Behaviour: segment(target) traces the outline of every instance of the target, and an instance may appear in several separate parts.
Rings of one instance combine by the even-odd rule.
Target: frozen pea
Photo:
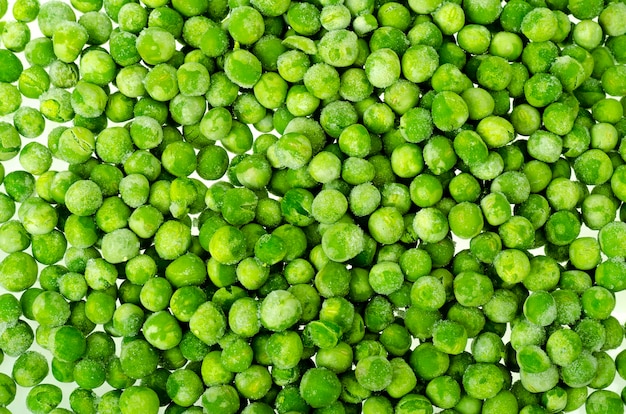
[[[446,297],[445,288],[440,280],[433,276],[424,276],[417,279],[414,283],[411,290],[411,302],[413,305],[425,310],[430,310],[430,311],[439,309],[445,303]]]
[[[400,61],[396,53],[392,50],[384,47],[373,52],[368,56],[364,66],[369,82],[375,87],[384,88],[390,86],[400,77],[401,67]]]
[[[142,329],[147,342],[157,349],[162,350],[172,349],[179,344],[182,338],[182,330],[177,319],[168,312],[166,311],[159,311],[148,316],[143,323]]]
[[[327,104],[322,110],[320,114],[320,124],[326,133],[333,137],[337,138],[345,127],[357,123],[358,119],[358,115],[353,105],[346,101],[339,100]]]
[[[586,351],[581,352],[578,358],[568,365],[564,366],[561,370],[561,375],[564,383],[571,387],[580,387],[589,384],[595,375],[597,368],[597,360],[590,352]]]
[[[575,25],[572,31],[572,36],[576,44],[586,49],[591,50],[600,45],[604,35],[601,26],[596,22],[592,20],[582,20]]]
[[[363,113],[363,123],[370,132],[377,134],[382,134],[391,130],[394,124],[394,114],[390,107],[384,103],[375,103],[368,106]]]
[[[555,300],[548,292],[542,291],[536,291],[529,296],[524,303],[523,308],[524,314],[531,322],[541,326],[546,326],[553,322],[557,315],[557,309]]]
[[[53,330],[48,345],[55,358],[68,362],[74,362],[80,359],[86,351],[86,339],[82,332],[73,326],[62,326]]]
[[[79,216],[91,216],[101,207],[103,199],[101,189],[97,184],[90,180],[79,180],[72,184],[67,190],[65,197],[66,206],[70,212]]]
[[[90,158],[94,150],[95,144],[94,134],[86,128],[80,127],[72,127],[63,131],[59,139],[56,151],[52,154],[59,158],[71,164],[79,164],[85,162]]]
[[[63,396],[61,389],[55,385],[49,384],[39,384],[30,389],[26,398],[26,407],[32,412],[50,412],[60,404]]]
[[[20,92],[17,87],[9,83],[0,82],[0,95],[2,99],[0,106],[0,115],[7,115],[16,112],[19,108],[22,102],[22,98]]]
[[[403,75],[409,80],[416,83],[421,83],[431,78],[439,65],[439,57],[436,51],[432,46],[422,45],[414,45],[408,49],[402,56],[401,65]],[[415,63],[419,61],[419,66]]]
[[[166,384],[166,389],[167,393],[172,399],[176,403],[181,406],[186,407],[190,406],[196,402],[200,397],[204,389],[202,381],[196,373],[188,369],[181,369],[173,372],[168,378]]]
[[[349,198],[349,207],[351,212],[355,215],[359,217],[365,216],[370,214],[378,208],[381,202],[382,198],[380,191],[375,186],[370,183],[364,183],[356,186],[350,191]]]
[[[278,57],[277,62],[277,69],[282,78],[289,82],[296,82],[302,80],[304,76],[311,64],[309,58],[305,53],[295,50],[291,50],[285,52]]]
[[[58,222],[58,212],[51,206],[44,202],[40,198],[30,197],[22,201],[22,204],[18,210],[18,218],[20,219],[24,229],[33,236],[46,234],[52,231]]]
[[[545,226],[547,240],[552,243],[558,245],[566,245],[574,241],[578,237],[581,226],[579,219],[572,213],[566,210],[561,210],[551,215]]]
[[[399,80],[387,88],[385,92],[384,102],[395,112],[401,115],[405,113],[419,102],[419,87],[413,83],[408,81],[405,79],[399,79]],[[371,87],[368,81],[367,83],[368,87]]]
[[[586,270],[594,268],[600,263],[600,246],[594,238],[584,237],[576,240],[570,244],[569,252],[570,260],[575,267],[582,270]]]
[[[458,32],[459,45],[467,52],[475,54],[481,54],[488,50],[491,40],[491,33],[483,26],[475,24],[465,26]]]
[[[40,66],[32,66],[22,71],[18,80],[18,88],[23,95],[29,98],[36,99],[40,97],[45,91],[49,89],[51,81],[47,72]]]
[[[450,91],[444,91],[437,94],[433,100],[431,112],[432,112],[433,122],[437,128],[443,131],[451,131],[460,128],[467,120],[469,116],[469,110],[467,105],[461,97],[455,93]]]
[[[509,96],[515,98],[522,96],[523,92],[523,87],[526,81],[529,77],[529,73],[527,68],[522,64],[518,62],[513,62],[511,65],[511,69],[512,77],[507,89]]]
[[[621,290],[621,282],[619,278],[625,270],[618,258],[600,263],[597,268],[595,274],[596,281],[599,286],[602,286],[610,290],[615,291]]]
[[[334,261],[343,262],[348,260],[360,253],[363,248],[364,239],[362,230],[357,226],[353,224],[343,223],[336,223],[324,232],[322,239],[322,244],[324,252]]]
[[[514,129],[512,123],[501,117],[492,115],[484,118],[479,122],[476,128],[476,131],[488,147],[495,148],[502,147],[514,139]]]
[[[492,180],[502,173],[504,169],[504,161],[498,152],[493,151],[488,153],[487,157],[483,162],[478,162],[470,166],[470,172],[477,178],[483,180]]]
[[[485,276],[479,273],[471,271],[465,271],[456,276],[454,280],[453,287],[454,296],[461,305],[466,306],[479,306],[489,301],[493,294],[493,286],[490,280]]]
[[[428,14],[433,12],[441,5],[442,1],[436,0],[416,0],[409,3],[410,8],[417,13],[422,14]]]
[[[109,41],[110,51],[111,56],[116,63],[124,67],[128,67],[137,64],[142,59],[137,49],[137,35],[129,32],[121,31],[112,31]]]
[[[583,65],[572,57],[565,55],[555,59],[550,68],[550,72],[558,78],[562,82],[563,86],[566,91],[571,91],[577,88],[584,80],[585,74]]]
[[[539,73],[532,76],[524,85],[524,94],[528,103],[533,106],[538,107],[543,107],[557,100],[561,96],[563,87],[559,81],[555,76],[544,73]]]
[[[479,134],[473,131],[465,130],[461,130],[455,137],[453,143],[455,153],[456,153],[461,160],[470,166],[477,163],[486,161],[488,154],[487,146]]]
[[[76,114],[88,118],[94,118],[100,116],[105,110],[108,97],[102,88],[97,85],[81,80],[76,85],[74,90],[71,95],[71,102],[72,108]]]
[[[619,36],[624,34],[624,30],[619,23],[621,21],[620,18],[625,15],[626,11],[622,6],[609,4],[600,12],[598,21],[602,27],[605,33],[610,36]]]
[[[13,52],[9,50],[4,49],[0,51],[0,61],[3,68],[2,74],[0,76],[0,82],[7,83],[12,83],[18,80],[21,73],[23,69],[23,65],[17,56]]]
[[[293,169],[303,168],[312,156],[312,150],[310,140],[303,134],[291,132],[283,135],[273,146],[273,151],[276,157],[282,166]]]
[[[117,73],[117,69],[113,59],[107,52],[96,50],[85,52],[81,59],[79,69],[82,80],[103,87],[107,85],[115,79]]]
[[[89,37],[87,43],[93,45],[100,45],[106,43],[109,39],[111,35],[113,27],[110,18],[105,13],[94,10],[88,10],[78,19],[78,23],[82,25],[87,30]]]
[[[151,65],[155,65],[166,62],[174,55],[175,49],[175,40],[171,33],[159,27],[150,27],[141,29],[136,42],[137,50],[144,61]]]
[[[455,355],[461,353],[465,348],[467,341],[467,332],[463,326],[463,325],[453,321],[442,321],[433,325],[433,344],[437,349],[450,355]]]
[[[591,127],[590,131],[591,135],[591,146],[605,151],[609,151],[616,147],[617,143],[617,137],[616,130],[614,126],[608,123],[597,123]]]
[[[28,254],[20,251],[11,253],[0,262],[0,283],[7,291],[14,292],[22,291],[32,286],[36,280],[37,274],[36,261]]]
[[[315,218],[322,223],[332,224],[341,218],[344,215],[348,208],[348,202],[343,194],[336,190],[324,190],[315,197],[312,206],[312,213]]]
[[[198,338],[208,345],[216,343],[224,334],[226,324],[226,320],[221,310],[216,305],[211,302],[206,302],[206,303],[197,308],[190,321],[190,329]]]
[[[255,9],[249,6],[240,6],[233,9],[230,18],[228,26],[228,30],[233,39],[238,42],[245,45],[252,44],[262,37],[265,28],[263,18],[261,14]]]
[[[109,263],[120,263],[125,262],[134,257],[139,253],[139,241],[136,235],[131,231],[127,229],[119,229],[104,235],[102,242],[102,248],[103,256]]]
[[[545,7],[539,7],[532,10],[525,15],[521,23],[521,32],[532,41],[539,42],[549,40],[553,37],[556,32],[557,26],[557,20],[552,10]]]
[[[616,392],[608,390],[596,390],[590,394],[585,403],[586,411],[592,414],[599,413],[605,410],[618,413],[623,411],[623,402],[619,395]]]
[[[184,126],[195,125],[201,120],[206,110],[206,103],[204,98],[199,96],[190,96],[179,94],[172,99],[169,106],[170,114],[177,123]]]
[[[488,363],[476,363],[469,366],[463,375],[463,385],[468,395],[478,399],[491,398],[498,394],[498,392],[502,389],[503,383],[502,373],[501,372],[496,365]]]
[[[52,291],[44,291],[35,299],[32,305],[32,310],[34,318],[40,325],[54,327],[63,325],[70,316],[70,307],[63,296],[59,293]]]
[[[24,52],[26,60],[32,65],[37,65],[43,67],[49,66],[56,58],[54,54],[52,40],[47,37],[39,37],[30,40],[26,45]]]
[[[67,21],[75,21],[76,17],[72,8],[67,4],[60,1],[55,1],[51,2],[47,2],[41,5],[38,17],[38,24],[42,34],[48,37],[52,36],[54,29],[57,24]]]
[[[492,114],[495,107],[495,103],[491,95],[485,90],[481,88],[471,88],[464,91],[461,96],[467,105],[469,113],[469,119],[476,120],[482,119]]]
[[[490,232],[484,232],[470,240],[470,250],[467,258],[469,267],[471,268],[463,270],[473,270],[481,273],[482,269],[478,262],[489,263],[495,263],[495,259],[502,249],[502,241],[496,233]]]
[[[404,178],[409,178],[414,177],[421,172],[424,166],[422,149],[413,143],[406,143],[400,145],[394,149],[391,155],[391,164],[392,168],[397,175]]]
[[[376,293],[388,295],[398,290],[402,286],[403,276],[400,266],[396,263],[392,262],[379,262],[371,268],[369,275],[369,280],[370,284]]]
[[[236,84],[245,88],[252,88],[261,77],[261,62],[252,53],[242,49],[238,49],[227,54],[224,65],[224,70],[229,79]]]
[[[7,22],[4,26],[1,37],[5,48],[16,53],[24,51],[26,44],[30,41],[31,33],[26,23],[18,21],[14,22]]]
[[[478,67],[476,74],[478,83],[484,87],[494,91],[500,91],[505,89],[511,81],[512,77],[512,72],[510,64],[503,57],[494,56],[490,56],[481,61]]]
[[[495,225],[495,226],[505,223],[512,215],[510,205],[505,195],[499,192],[492,192],[481,199],[480,204],[481,208],[486,221],[491,225]]]
[[[270,293],[262,302],[260,308],[260,318],[262,325],[271,330],[278,332],[283,331],[298,321],[302,313],[302,306],[299,300],[288,291],[277,290]]]
[[[555,162],[561,154],[563,144],[561,138],[554,134],[546,131],[538,130],[531,135],[528,139],[528,152],[537,160],[550,163]]]
[[[433,14],[433,19],[444,35],[451,35],[456,33],[464,26],[466,17],[463,9],[460,5],[453,3],[443,3]]]
[[[521,38],[517,34],[505,31],[501,31],[494,34],[489,45],[489,52],[493,55],[501,57],[511,61],[515,60],[523,53],[523,43]]]
[[[407,141],[413,143],[418,143],[426,140],[432,135],[433,129],[433,124],[431,112],[423,108],[412,108],[402,115],[400,119],[400,126],[399,130],[402,137]]]
[[[411,200],[418,206],[423,208],[433,206],[443,197],[443,188],[441,183],[434,175],[422,173],[414,178],[409,187]]]
[[[404,231],[404,221],[399,211],[394,207],[381,207],[370,215],[368,222],[368,228],[371,236],[378,242],[384,244],[392,244],[396,242],[401,238]]]
[[[49,371],[48,363],[45,357],[41,353],[34,351],[27,351],[19,356],[15,362],[12,369],[12,376],[16,384],[25,387],[31,387],[40,383],[47,375]]]
[[[157,101],[162,102],[171,100],[177,95],[179,91],[175,68],[167,63],[160,63],[153,67],[144,77],[143,82],[145,89],[151,98]],[[136,105],[135,112],[138,109]]]
[[[67,21],[62,24],[58,24],[54,27],[52,35],[53,47],[55,55],[62,61],[67,63],[74,62],[77,58],[88,40],[89,36],[85,28],[78,23],[71,21]]]
[[[502,240],[504,246],[509,248],[526,249],[530,247],[534,241],[535,236],[534,233],[534,228],[531,222],[523,216],[512,216],[498,228],[498,232]]]
[[[190,227],[181,222],[173,220],[169,220],[164,222],[159,228],[155,235],[155,248],[160,257],[168,260],[172,260],[185,253],[187,250],[191,242]]]
[[[389,25],[381,25],[381,27],[375,29],[371,35],[369,43],[369,50],[372,52],[382,48],[390,48],[399,55],[402,55],[409,45],[409,42],[406,36],[399,28]],[[362,51],[367,53],[367,48]]]
[[[139,409],[143,412],[152,414],[156,414],[159,409],[159,399],[157,393],[150,388],[143,386],[131,386],[131,387],[124,389],[121,394],[119,400],[119,408],[122,414],[132,413],[135,410]]]
[[[124,303],[115,310],[112,321],[113,327],[121,336],[135,336],[140,330],[144,321],[144,312],[139,306],[129,303]]]
[[[369,356],[358,361],[355,373],[357,380],[363,387],[371,391],[375,391],[384,389],[391,383],[392,377],[392,368],[390,362],[385,358],[381,356]]]
[[[482,212],[479,206],[473,203],[467,202],[463,202],[454,206],[450,211],[448,218],[450,229],[453,233],[459,237],[469,239],[479,234],[482,229],[484,224]]]
[[[416,214],[413,223],[413,229],[419,238],[428,243],[435,243],[442,240],[447,236],[449,229],[449,225],[447,219],[443,213],[438,208],[429,207],[421,210]]]

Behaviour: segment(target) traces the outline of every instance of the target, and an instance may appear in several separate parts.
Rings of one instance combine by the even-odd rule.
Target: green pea
[[[17,81],[23,69],[23,65],[19,59],[12,51],[4,49],[5,50],[0,51],[0,62],[2,62],[3,71],[0,77],[0,82],[12,83]]]
[[[269,390],[271,386],[271,376],[266,367],[258,365],[253,365],[244,371],[239,373],[235,377],[235,384],[238,392],[243,396],[250,399],[255,400],[262,398]]]
[[[159,401],[157,393],[150,388],[142,386],[131,386],[123,391],[119,399],[119,409],[124,414],[129,413],[138,408],[147,413],[157,413],[159,408]]]
[[[33,257],[26,253],[19,251],[8,254],[0,263],[0,284],[7,290],[11,292],[16,292],[25,290],[33,285],[37,276],[37,266]]]
[[[3,98],[2,105],[0,105],[0,114],[7,115],[16,112],[22,103],[22,100],[19,89],[13,85],[9,83],[0,82],[0,94]]]
[[[414,349],[410,357],[409,363],[416,373],[418,377],[426,380],[430,380],[445,374],[450,364],[450,359],[449,355],[439,350],[431,343],[422,343]]]
[[[166,388],[167,392],[174,402],[181,406],[186,407],[190,406],[198,400],[202,393],[204,388],[201,380],[197,374],[190,370],[186,369],[176,370],[176,371],[167,378]]]
[[[49,371],[48,363],[43,355],[35,351],[27,351],[19,356],[15,362],[12,369],[12,376],[16,384],[25,387],[31,387],[40,383],[47,375]]]
[[[15,381],[9,376],[3,373],[0,375],[0,379],[2,386],[3,391],[0,395],[0,399],[3,405],[7,405],[11,403],[15,398],[17,389]]]
[[[450,229],[453,233],[459,237],[469,239],[479,234],[483,227],[483,216],[480,208],[478,205],[468,202],[463,202],[454,206],[450,211],[448,218]]]
[[[346,261],[356,256],[363,248],[363,232],[359,227],[353,224],[343,223],[335,223],[323,233],[322,242],[323,250],[332,260],[341,262]]]
[[[113,27],[110,18],[105,13],[97,11],[95,5],[87,9],[82,16],[78,19],[78,23],[82,25],[87,31],[89,37],[87,43],[93,45],[100,45],[106,43],[111,37]]]
[[[393,84],[399,77],[401,70],[401,65],[400,60],[395,52],[388,48],[382,48],[371,53],[368,57],[365,64],[365,71],[369,81],[374,87],[384,88]]]
[[[178,345],[182,338],[182,331],[178,321],[168,311],[159,311],[147,317],[142,327],[146,340],[157,349],[164,350],[170,349]]]

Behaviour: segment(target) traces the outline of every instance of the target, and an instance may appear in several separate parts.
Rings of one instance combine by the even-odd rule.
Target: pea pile
[[[0,0],[0,193],[0,287],[0,360],[13,365],[0,374],[0,414],[9,413],[18,386],[30,388],[24,405],[33,413],[143,413],[276,414],[552,413],[585,409],[589,414],[623,414],[626,390],[616,390],[614,379],[626,376],[623,322],[612,315],[626,283],[626,4],[621,0],[309,0],[49,0]],[[75,383],[67,410],[59,383]]]

